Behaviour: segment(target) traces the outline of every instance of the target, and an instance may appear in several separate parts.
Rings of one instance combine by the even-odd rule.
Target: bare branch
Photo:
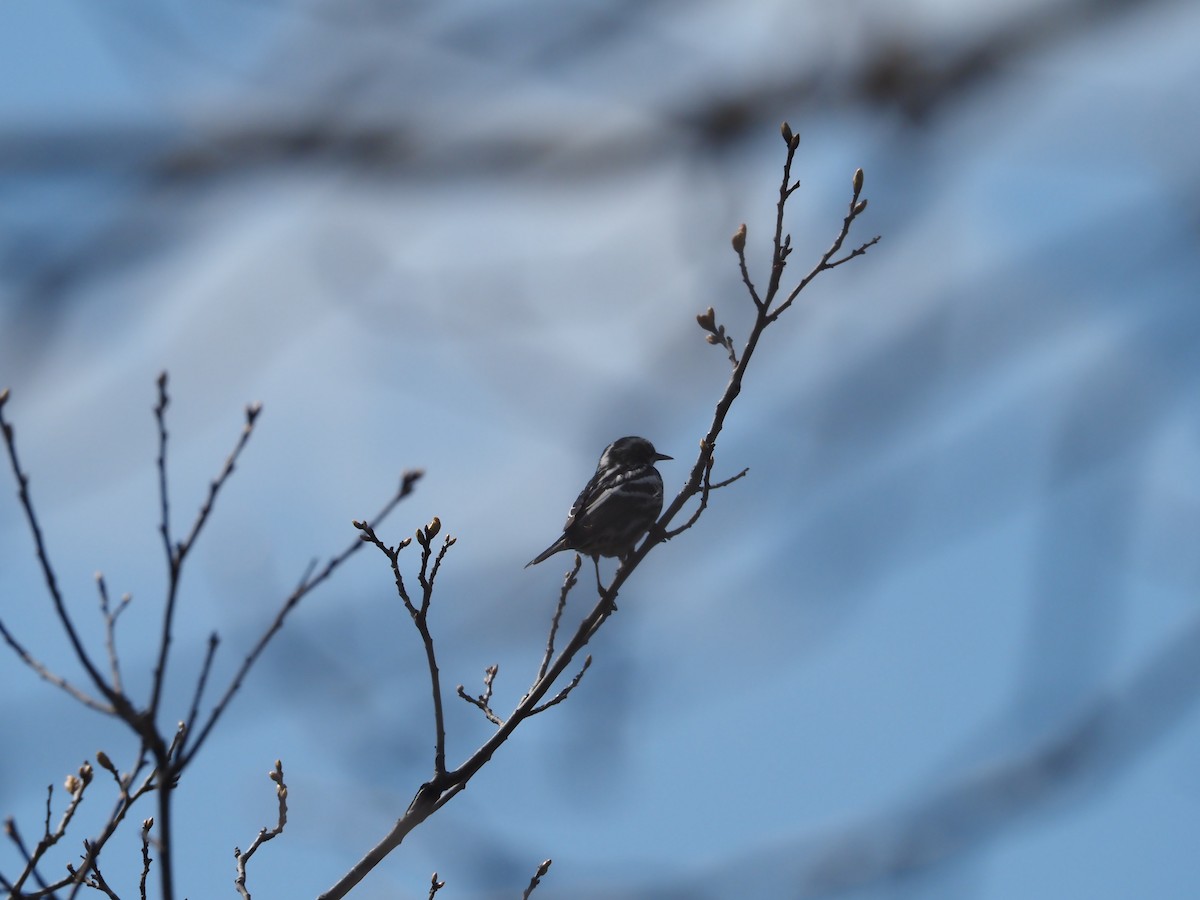
[[[748,474],[748,467],[733,476],[715,484],[710,481],[712,468],[715,463],[715,457],[709,456],[705,467],[699,505],[692,515],[682,526],[664,533],[663,540],[670,540],[692,527],[698,520],[707,507],[710,491],[725,487],[740,479]]]
[[[728,348],[733,370],[714,411],[712,420],[688,479],[639,546],[622,558],[610,584],[606,588],[596,576],[599,596],[593,609],[585,616],[567,644],[555,657],[553,647],[565,594],[576,577],[580,561],[567,579],[537,680],[495,732],[460,767],[447,772],[440,755],[444,748],[440,733],[435,778],[419,787],[405,813],[385,836],[328,891],[321,896],[321,900],[344,897],[417,826],[455,796],[488,761],[523,720],[563,701],[579,682],[591,661],[590,655],[579,673],[549,701],[544,699],[580,651],[614,611],[620,589],[653,547],[691,527],[705,509],[711,491],[744,477],[745,471],[721,482],[712,483],[711,474],[716,443],[734,401],[741,392],[743,376],[766,328],[781,314],[816,275],[834,266],[853,220],[865,210],[865,203],[859,200],[862,177],[856,172],[850,212],[833,244],[810,273],[779,307],[773,307],[792,248],[790,235],[783,233],[785,204],[800,185],[790,174],[799,139],[785,123],[781,131],[788,148],[777,201],[770,282],[765,296],[757,293],[744,262],[746,228],[740,228],[732,240],[744,281],[756,309],[756,319],[740,355],[733,352],[731,339],[715,323],[715,314],[710,311],[697,318],[700,325],[719,343]],[[688,501],[700,495],[700,507],[683,527],[672,531],[670,526]],[[425,549],[421,568],[423,588],[429,552],[429,536],[418,532],[417,538]],[[415,610],[406,599],[406,605],[425,637],[424,610]],[[427,645],[432,674],[436,676],[431,645]],[[438,697],[435,680],[435,704]]]
[[[52,831],[50,826],[52,811],[53,785],[48,785],[42,837],[31,852],[27,849],[13,820],[8,818],[5,823],[5,830],[25,862],[25,867],[11,887],[13,896],[22,896],[21,887],[31,877],[46,892],[52,892],[59,885],[48,885],[37,870],[40,863],[46,852],[64,836],[84,796],[84,792],[93,779],[93,767],[85,761],[80,767],[77,774],[73,773],[66,777],[64,787],[70,799],[57,826]]]
[[[552,859],[545,859],[539,866],[528,886],[523,893],[522,900],[527,900],[533,892],[539,885],[542,877],[544,877],[552,865]]]
[[[166,390],[167,377],[164,371],[159,378],[159,403],[154,410],[159,424],[160,446],[159,464],[162,517],[161,529],[168,558],[168,588],[163,614],[158,656],[153,676],[151,697],[147,712],[151,719],[155,718],[159,710],[170,647],[173,639],[173,624],[183,563],[209,518],[220,490],[232,474],[237,460],[248,442],[261,409],[261,403],[248,404],[245,411],[245,423],[233,448],[227,457],[218,475],[210,484],[208,493],[194,521],[187,537],[176,545],[171,545],[168,515],[169,511],[167,496],[165,413],[168,401]],[[164,827],[166,822],[160,822],[160,827]]]
[[[863,254],[882,238],[878,234],[845,257],[831,262],[841,249],[854,222],[867,209],[867,201],[860,198],[864,180],[862,168],[856,170],[852,183],[853,190],[848,213],[844,219],[840,230],[834,241],[811,271],[802,278],[783,303],[779,304],[766,318],[766,324],[773,322],[792,305],[794,301],[813,279],[823,272],[830,270]],[[768,308],[776,291],[772,291],[768,297]]]
[[[505,723],[495,714],[490,705],[490,701],[493,693],[494,680],[498,672],[498,665],[493,664],[487,667],[484,678],[485,691],[477,697],[466,694],[464,686],[460,684],[456,687],[458,696],[480,709],[490,722],[500,727]]]
[[[37,557],[56,612],[76,656],[97,689],[115,706],[116,698],[90,658],[74,626],[57,583],[57,579],[46,548],[42,532],[28,488],[29,478],[20,465],[15,442],[14,428],[4,419],[3,409],[9,397],[9,389],[0,390],[0,429],[7,451],[11,468],[18,485],[18,497],[34,542]],[[47,677],[48,670],[39,664],[35,669],[39,675],[67,690],[88,705],[106,712],[93,701],[89,703],[83,699],[84,695],[68,688],[65,680]],[[6,641],[29,666],[33,658],[22,650],[6,629],[2,631]]]
[[[47,887],[46,883],[37,869],[38,862],[27,848],[15,822],[12,818],[6,818],[5,823],[5,832],[15,847],[20,857],[25,862],[25,868],[15,884],[6,885],[13,895],[17,897],[17,890],[22,883],[30,877],[43,889]],[[52,797],[53,788],[51,784],[48,788],[47,807],[47,834],[50,811],[50,797]]]
[[[276,760],[274,769],[268,775],[275,782],[278,801],[277,824],[269,830],[265,827],[261,829],[248,849],[243,853],[240,849],[235,847],[234,854],[236,862],[236,870],[235,885],[239,894],[246,900],[251,900],[251,896],[246,886],[246,866],[258,848],[283,832],[287,821],[287,800],[288,790],[285,782],[281,760]]]
[[[140,900],[147,900],[146,885],[152,860],[149,853],[149,835],[155,821],[151,816],[143,820],[140,834],[143,864],[139,881],[139,894]]]
[[[100,609],[104,621],[106,649],[108,653],[113,690],[117,693],[123,693],[118,654],[115,643],[115,630],[117,619],[128,606],[131,601],[131,595],[125,594],[116,608],[112,610],[109,600],[106,583],[102,573],[97,572],[95,576],[99,595]]]
[[[88,886],[100,891],[106,895],[111,900],[120,900],[119,896],[112,890],[105,880],[98,866],[93,862],[91,866],[91,873],[84,883]],[[85,841],[85,849],[88,842]]]
[[[697,323],[708,333],[705,341],[711,345],[718,345],[724,347],[730,360],[732,367],[737,368],[738,360],[732,337],[726,331],[725,326],[716,324],[714,308],[710,306],[704,313],[697,315]],[[747,280],[747,286],[752,293],[752,297],[758,298],[753,292],[753,287]]]
[[[739,261],[739,267],[743,282],[756,307],[763,308],[764,304],[759,296],[750,276],[745,256],[745,250],[747,235],[747,226],[743,222],[733,236],[731,242]]]
[[[78,872],[72,867],[68,867],[69,877],[51,886],[54,891],[72,885],[77,890],[82,873],[87,873],[102,849],[139,799],[159,786],[157,770],[152,770],[135,792],[129,793],[129,787],[147,764],[147,749],[143,746],[137,762],[132,770],[126,775],[119,775],[114,765],[103,751],[97,752],[97,762],[114,776],[119,789],[118,801],[99,837],[85,843],[85,854]],[[153,819],[148,819],[149,824],[153,825]],[[143,829],[148,827],[143,821]]]
[[[115,711],[112,706],[96,699],[64,678],[51,671],[48,667],[29,653],[24,646],[17,641],[0,619],[0,636],[17,655],[23,663],[42,679],[59,688],[87,707],[105,714],[111,714]]]
[[[433,582],[441,562],[449,548],[456,540],[447,535],[431,571],[429,565],[432,554],[432,540],[439,532],[442,525],[436,516],[430,524],[416,531],[415,537],[423,550],[418,578],[423,591],[419,609],[413,602],[405,586],[399,566],[399,554],[413,539],[407,538],[394,548],[384,544],[366,522],[352,523],[362,532],[361,539],[379,548],[389,559],[398,593],[422,640],[429,672],[435,723],[435,781],[439,782],[446,777],[444,714],[439,670],[432,635],[428,627],[427,614],[432,601]]]
[[[189,711],[184,722],[188,728],[194,727],[199,715],[199,708],[215,656],[216,651],[220,642],[219,636],[215,631],[210,634],[205,655],[197,681]]]
[[[575,687],[579,684],[583,676],[591,664],[592,658],[590,654],[585,658],[583,666],[570,682],[552,699],[538,706],[534,707],[530,710],[529,715],[535,715],[544,711],[564,701]]]
[[[167,472],[167,447],[168,433],[165,422],[165,414],[170,400],[167,392],[168,374],[165,370],[160,372],[156,382],[158,390],[158,401],[154,407],[154,411],[158,434],[158,453],[156,463],[158,475],[160,506],[160,534],[163,541],[165,558],[170,570],[175,569],[175,553],[170,532],[169,487]]]
[[[547,669],[554,654],[554,644],[566,603],[568,595],[577,583],[577,577],[582,564],[582,557],[576,553],[573,566],[566,574],[561,588],[559,598],[548,635],[546,648],[538,672],[535,682],[540,680],[545,676]]]

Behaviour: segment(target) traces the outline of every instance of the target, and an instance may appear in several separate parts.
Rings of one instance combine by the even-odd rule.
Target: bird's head
[[[658,461],[673,459],[669,455],[658,453],[652,443],[644,438],[635,436],[627,436],[618,439],[606,447],[599,461],[598,470],[629,467],[652,464]]]

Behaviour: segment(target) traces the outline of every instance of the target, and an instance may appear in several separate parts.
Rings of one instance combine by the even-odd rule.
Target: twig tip
[[[747,226],[743,222],[735,232],[731,240],[732,246],[736,253],[740,254],[744,252],[747,234]]]

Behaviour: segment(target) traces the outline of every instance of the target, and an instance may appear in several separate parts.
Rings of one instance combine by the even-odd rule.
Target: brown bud
[[[82,783],[78,777],[73,774],[69,774],[64,781],[64,788],[68,794],[74,795],[82,786]]]
[[[715,345],[721,342],[716,334],[708,334],[705,339],[707,343],[711,345]]]
[[[713,308],[709,307],[704,313],[697,315],[696,319],[701,328],[707,331],[713,331],[715,328],[715,313]]]
[[[785,142],[790,146],[793,138],[793,132],[788,122],[784,121],[781,126],[781,134]]]
[[[142,826],[143,834],[147,833],[153,827],[154,823],[154,817],[148,817],[143,821]]]
[[[853,209],[853,214],[858,215],[862,213],[867,207],[868,202],[865,198],[856,203]]]
[[[10,395],[10,388],[5,388],[0,391],[0,407],[2,407],[7,401]]]
[[[81,766],[79,770],[79,776],[85,785],[89,783],[92,779],[94,770],[90,763],[85,761]]]
[[[115,773],[115,767],[106,753],[102,750],[98,750],[96,753],[96,760],[99,765],[108,771]]]
[[[734,251],[740,254],[744,251],[747,233],[747,226],[743,223],[734,234],[731,240]]]
[[[856,195],[862,191],[864,180],[864,173],[862,168],[858,168],[855,173],[853,179],[853,188],[855,195]]]
[[[440,532],[441,526],[440,517],[435,516],[429,524],[425,528],[425,534],[427,539],[431,539],[434,537]]]

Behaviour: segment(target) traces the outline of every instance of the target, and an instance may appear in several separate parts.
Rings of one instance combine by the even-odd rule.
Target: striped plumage
[[[536,564],[563,550],[574,550],[584,555],[613,557],[626,555],[647,531],[661,511],[663,499],[663,481],[653,463],[672,458],[657,452],[649,440],[629,435],[615,441],[604,450],[593,476],[572,505],[562,535],[544,551],[528,563],[526,567]]]

